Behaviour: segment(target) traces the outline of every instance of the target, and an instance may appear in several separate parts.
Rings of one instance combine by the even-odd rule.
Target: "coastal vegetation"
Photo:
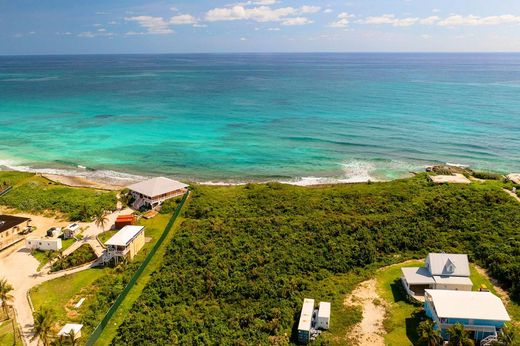
[[[50,212],[63,214],[72,221],[92,221],[100,211],[111,210],[115,210],[117,202],[116,194],[113,192],[109,192],[83,188],[75,188],[66,186],[52,182],[40,176],[30,173],[0,171],[0,182],[5,182],[14,187],[11,191],[0,197],[0,205],[16,209],[20,211],[37,213]]]
[[[333,301],[333,329],[321,335],[316,344],[345,345],[348,328],[361,318],[359,311],[348,311],[341,301],[352,288],[379,267],[412,258],[423,258],[429,252],[467,252],[471,260],[485,267],[509,292],[514,302],[520,299],[519,275],[520,271],[520,235],[516,228],[520,220],[520,204],[502,191],[503,183],[499,181],[462,185],[433,185],[422,174],[410,179],[381,183],[346,185],[305,188],[274,183],[227,187],[194,186],[192,202],[186,213],[186,218],[170,245],[161,267],[153,276],[117,333],[114,344],[141,344],[145,342],[160,344],[288,344],[294,342],[294,329],[303,297]]]
[[[63,270],[75,267],[94,261],[97,257],[94,251],[91,246],[87,243],[82,245],[74,251],[69,255],[64,257],[60,255],[52,264],[51,268],[51,272]]]

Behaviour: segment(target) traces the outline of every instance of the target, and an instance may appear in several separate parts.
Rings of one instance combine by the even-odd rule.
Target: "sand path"
[[[504,188],[503,190],[519,202],[520,202],[520,197],[516,194],[509,190]]]
[[[377,292],[376,287],[376,279],[371,279],[361,283],[347,298],[344,303],[347,305],[358,305],[362,307],[363,314],[362,321],[354,327],[354,328],[349,334],[353,335],[353,339],[361,346],[369,345],[376,346],[384,346],[384,331],[383,322],[385,317],[386,309],[383,301]]]

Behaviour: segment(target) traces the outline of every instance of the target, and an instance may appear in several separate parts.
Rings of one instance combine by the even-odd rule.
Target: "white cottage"
[[[426,259],[424,267],[405,267],[401,269],[402,273],[401,280],[406,290],[411,296],[420,297],[424,296],[424,290],[429,289],[458,290],[465,291],[471,291],[473,284],[469,277],[470,275],[469,262],[466,254],[430,253]]]

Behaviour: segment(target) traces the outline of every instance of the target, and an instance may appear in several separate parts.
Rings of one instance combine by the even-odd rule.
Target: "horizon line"
[[[0,53],[0,57],[14,57],[37,56],[97,56],[120,55],[231,55],[248,54],[252,55],[273,54],[520,54],[520,51],[291,51],[271,51],[257,52],[245,51],[241,52],[237,51],[238,52],[177,52],[147,53],[143,52],[123,53],[36,53],[20,54]]]

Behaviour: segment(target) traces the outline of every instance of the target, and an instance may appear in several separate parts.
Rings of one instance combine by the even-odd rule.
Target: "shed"
[[[121,229],[126,226],[133,225],[135,224],[136,220],[135,215],[131,214],[127,215],[120,215],[116,218],[115,225],[115,229]]]
[[[312,325],[312,317],[314,310],[314,299],[305,298],[303,302],[302,310],[301,311],[300,318],[298,326],[298,342],[306,344],[310,341],[310,333]]]
[[[329,329],[330,319],[331,307],[331,303],[329,302],[320,302],[317,316],[316,327],[317,329],[321,329],[325,330]]]
[[[61,337],[70,337],[71,333],[75,334],[73,335],[75,340],[81,337],[81,330],[83,326],[83,324],[76,324],[71,323],[67,324],[59,331],[58,336]]]

